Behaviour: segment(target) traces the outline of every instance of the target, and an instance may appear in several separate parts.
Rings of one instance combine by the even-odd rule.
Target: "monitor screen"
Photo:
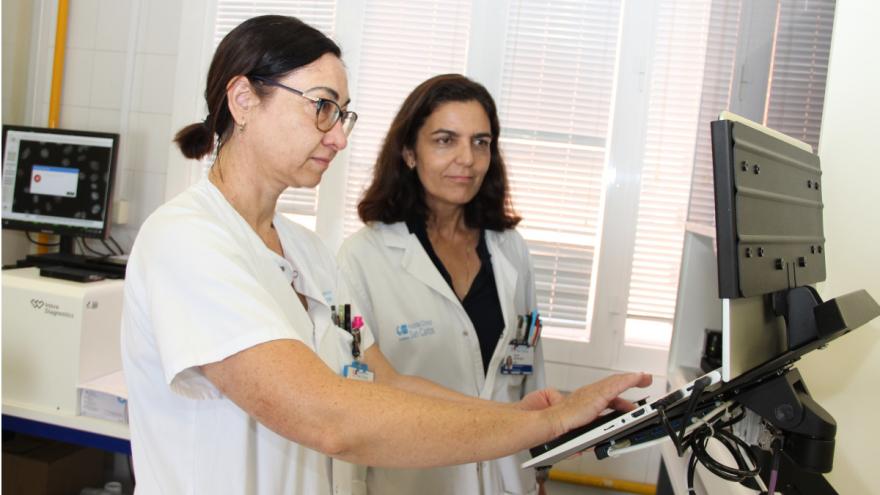
[[[734,298],[756,296],[813,284],[825,280],[824,234],[822,217],[823,209],[819,158],[807,145],[782,134],[728,113],[727,117],[711,123],[715,189],[716,237],[718,252],[718,281],[720,298]]]
[[[3,125],[3,151],[2,222],[3,228],[72,236],[105,238],[109,235],[110,209],[119,138],[118,134]]]

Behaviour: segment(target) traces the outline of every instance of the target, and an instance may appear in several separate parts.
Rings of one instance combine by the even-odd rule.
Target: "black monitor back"
[[[823,211],[821,173],[818,156],[776,135],[737,121],[719,120],[711,123],[714,175],[719,294],[721,298],[749,297],[812,284],[825,280],[825,241],[822,217]]]

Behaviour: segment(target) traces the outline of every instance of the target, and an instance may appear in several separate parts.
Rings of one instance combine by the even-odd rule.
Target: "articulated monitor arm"
[[[832,470],[835,443],[836,423],[832,416],[811,397],[798,370],[790,369],[781,375],[737,396],[736,400],[762,417],[783,433],[782,451],[800,468],[813,473],[826,473]]]

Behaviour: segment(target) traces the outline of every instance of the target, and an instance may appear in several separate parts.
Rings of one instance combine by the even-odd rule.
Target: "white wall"
[[[867,289],[875,299],[880,300],[880,223],[878,141],[880,106],[880,59],[876,27],[880,24],[880,3],[875,0],[841,0],[837,4],[819,152],[822,162],[824,186],[827,280],[820,289],[825,299],[859,289]],[[880,371],[880,319],[876,319],[864,327],[831,344],[827,350],[815,352],[805,357],[799,367],[814,398],[833,415],[838,424],[834,470],[827,477],[840,494],[877,493],[880,482],[876,459],[880,458],[880,424],[877,419],[880,397],[876,392]]]

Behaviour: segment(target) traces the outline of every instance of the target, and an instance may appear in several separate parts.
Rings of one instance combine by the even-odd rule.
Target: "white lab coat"
[[[200,367],[265,342],[281,339],[300,340],[338,374],[351,359],[351,335],[331,323],[331,305],[347,302],[344,288],[338,285],[336,261],[316,235],[277,214],[273,221],[284,249],[285,258],[271,251],[212,183],[204,179],[154,212],[141,228],[128,263],[122,321],[122,362],[129,393],[131,441],[138,493],[199,494],[233,493],[254,495],[299,494],[331,495],[331,458],[289,440],[267,428],[220,392],[203,374]],[[308,299],[308,311],[300,302],[290,284]],[[367,328],[362,335],[365,349],[373,340]]]
[[[506,402],[518,401],[525,393],[544,387],[544,369],[540,343],[536,348],[534,373],[529,376],[502,375],[499,371],[509,343],[515,337],[517,316],[537,309],[532,266],[525,241],[514,229],[502,232],[486,231],[485,235],[504,319],[506,325],[485,374],[477,334],[461,303],[435,266],[415,235],[410,234],[404,222],[393,224],[377,223],[360,231],[345,241],[337,257],[339,267],[350,289],[354,304],[362,311],[366,326],[370,328],[383,353],[400,373],[421,376],[466,395]],[[520,470],[519,463],[529,458],[527,451],[521,453],[494,461],[432,469],[412,470],[370,468],[367,478],[369,494],[466,494],[535,493],[535,470]]]

